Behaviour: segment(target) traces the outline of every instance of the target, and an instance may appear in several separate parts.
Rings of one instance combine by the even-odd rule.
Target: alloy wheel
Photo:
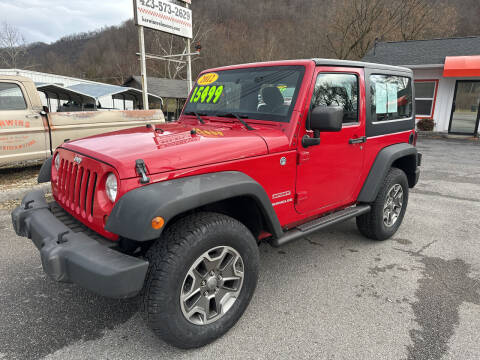
[[[242,288],[244,276],[244,266],[242,258],[236,250],[228,246],[217,246],[203,253],[191,266],[183,282],[180,297],[180,303],[183,314],[188,321],[197,325],[202,325],[209,324],[223,317],[231,308],[237,299]]]
[[[397,221],[400,215],[403,205],[403,198],[404,196],[402,187],[400,184],[396,184],[391,187],[387,193],[384,205],[383,212],[383,218],[384,224],[388,227],[393,226]]]

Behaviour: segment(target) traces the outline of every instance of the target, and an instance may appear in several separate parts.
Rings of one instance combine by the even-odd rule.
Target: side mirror
[[[326,132],[337,132],[341,130],[342,126],[343,119],[344,113],[342,107],[332,107],[316,106],[312,111],[310,115],[310,129],[315,131]]]
[[[320,132],[337,132],[341,130],[342,126],[344,113],[343,108],[339,107],[332,107],[318,106],[313,108],[310,114],[309,125],[309,130],[314,130],[314,136],[313,138],[306,135],[302,138],[302,143],[303,147],[307,148],[307,147],[320,144]],[[308,121],[307,124],[308,127]]]

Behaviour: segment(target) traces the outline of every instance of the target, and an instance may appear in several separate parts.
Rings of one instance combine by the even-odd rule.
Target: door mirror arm
[[[320,131],[318,130],[314,130],[314,135],[315,136],[311,137],[307,135],[304,135],[302,139],[302,145],[304,148],[308,148],[310,146],[320,145]]]
[[[315,136],[311,137],[305,135],[302,139],[302,146],[305,148],[320,144],[320,132],[337,132],[341,131],[342,127],[344,113],[342,107],[324,106],[316,106],[309,111],[307,122],[307,129],[313,130]]]

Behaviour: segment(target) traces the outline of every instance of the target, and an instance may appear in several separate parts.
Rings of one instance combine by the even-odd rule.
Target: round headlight
[[[54,164],[57,171],[59,170],[60,164],[60,157],[59,153],[57,153],[54,160]]]
[[[116,176],[112,173],[110,173],[107,177],[105,185],[107,197],[113,202],[115,201],[117,194],[117,180]]]

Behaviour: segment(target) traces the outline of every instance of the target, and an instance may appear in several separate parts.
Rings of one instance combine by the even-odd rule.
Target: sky
[[[16,27],[23,35],[27,43],[39,42],[51,43],[67,35],[96,30],[104,26],[117,25],[126,20],[133,17],[133,0],[0,0],[0,23],[6,22]]]

